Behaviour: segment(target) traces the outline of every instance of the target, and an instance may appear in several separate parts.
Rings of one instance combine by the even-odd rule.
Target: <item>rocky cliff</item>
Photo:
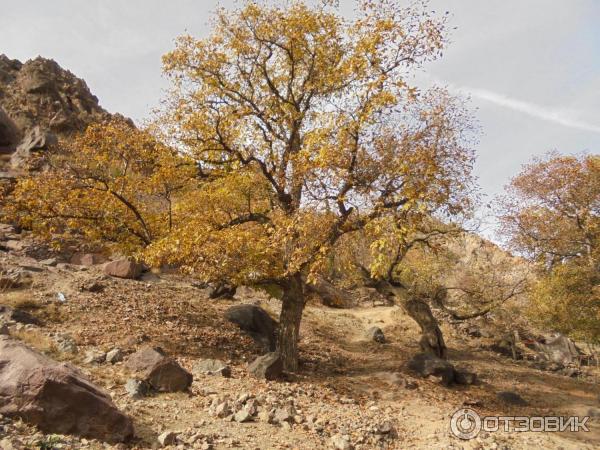
[[[86,83],[69,71],[62,68],[53,60],[40,57],[30,60],[24,63],[11,59],[4,55],[0,56],[0,177],[10,177],[15,170],[22,169],[30,154],[82,130],[90,123],[107,119],[112,116],[99,105],[98,98],[91,93]]]

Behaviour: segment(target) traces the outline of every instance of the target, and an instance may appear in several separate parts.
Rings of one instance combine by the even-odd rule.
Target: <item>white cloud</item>
[[[503,94],[486,89],[467,87],[459,87],[451,85],[448,87],[455,91],[473,98],[489,102],[499,106],[517,111],[542,120],[559,124],[566,127],[598,133],[600,133],[600,126],[577,118],[579,114],[562,109],[549,108],[533,103],[513,98]]]

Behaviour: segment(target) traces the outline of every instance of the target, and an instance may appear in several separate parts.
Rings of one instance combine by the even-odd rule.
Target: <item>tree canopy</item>
[[[164,68],[174,85],[160,124],[173,143],[199,162],[201,171],[212,179],[198,194],[201,199],[184,204],[187,219],[172,233],[148,248],[153,261],[181,264],[206,281],[216,278],[238,282],[275,283],[284,290],[280,344],[286,368],[297,368],[297,338],[304,298],[302,285],[317,273],[338,237],[388,217],[397,218],[403,231],[417,222],[403,220],[409,212],[414,219],[434,212],[454,214],[469,206],[473,154],[467,143],[471,120],[462,103],[441,89],[420,92],[408,83],[409,75],[424,62],[439,57],[446,43],[446,17],[436,17],[420,7],[402,8],[397,1],[362,1],[355,20],[344,18],[329,1],[313,7],[302,1],[285,2],[247,2],[235,10],[218,9],[210,36],[201,40],[188,35],[178,39],[176,49],[164,56]]]

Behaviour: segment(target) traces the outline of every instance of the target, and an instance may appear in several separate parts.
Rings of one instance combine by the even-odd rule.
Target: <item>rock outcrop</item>
[[[98,98],[91,93],[85,81],[77,77],[71,72],[60,67],[58,63],[50,59],[39,57],[23,63],[17,60],[12,60],[4,55],[0,55],[0,105],[6,112],[21,133],[19,137],[23,138],[26,131],[38,126],[43,130],[48,130],[58,135],[64,135],[83,130],[90,123],[107,119],[110,115],[99,105]]]
[[[23,344],[6,336],[0,336],[0,414],[12,417],[17,417],[37,426],[44,432],[63,434],[73,434],[113,442],[124,442],[133,436],[133,426],[131,420],[116,408],[109,395],[93,384],[74,368],[68,365],[59,363],[27,347]]]

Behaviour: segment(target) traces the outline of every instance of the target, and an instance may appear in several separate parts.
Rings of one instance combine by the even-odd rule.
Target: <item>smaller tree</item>
[[[140,130],[122,121],[117,120],[107,123],[90,125],[84,133],[45,156],[45,170],[19,179],[12,195],[9,207],[12,214],[21,224],[56,244],[60,242],[56,237],[71,238],[83,238],[88,242],[116,246],[119,250],[132,253],[144,248],[154,240],[165,235],[173,226],[175,220],[173,204],[176,197],[197,183],[194,178],[196,171],[194,163],[156,140],[149,131]]]
[[[600,279],[600,155],[563,156],[556,153],[552,153],[543,158],[535,160],[513,179],[507,188],[507,194],[500,202],[500,218],[502,229],[513,248],[539,264],[540,275],[531,295],[531,316],[534,321],[580,338],[597,342],[600,319],[600,305],[598,293]]]

